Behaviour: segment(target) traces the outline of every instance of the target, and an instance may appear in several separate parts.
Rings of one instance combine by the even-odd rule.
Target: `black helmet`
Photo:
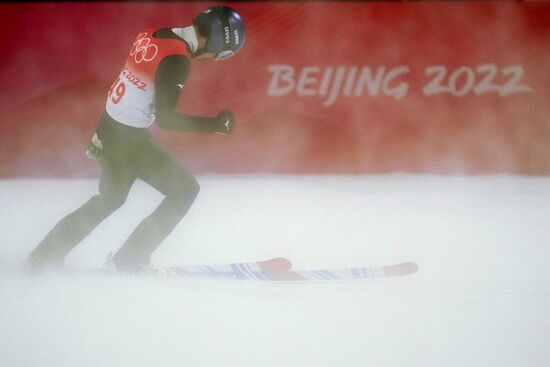
[[[226,59],[234,55],[243,47],[245,40],[245,26],[239,14],[234,10],[226,6],[213,6],[201,13],[193,22],[200,34],[207,38],[207,42],[204,50],[199,51],[200,53],[209,52],[214,54],[217,60]]]

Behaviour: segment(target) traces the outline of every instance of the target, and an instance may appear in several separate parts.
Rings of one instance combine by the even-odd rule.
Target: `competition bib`
[[[133,44],[126,62],[122,70],[110,88],[107,96],[106,109],[108,114],[114,119],[123,124],[140,128],[149,128],[155,120],[155,73],[160,62],[164,57],[172,55],[181,55],[188,56],[187,46],[184,41],[173,39],[158,39],[153,37],[154,30],[148,29],[138,35]]]

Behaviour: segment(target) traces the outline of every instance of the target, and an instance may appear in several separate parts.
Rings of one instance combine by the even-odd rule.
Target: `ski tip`
[[[413,262],[404,262],[406,263],[402,263],[402,267],[406,270],[408,274],[417,272],[419,269],[419,267],[417,263]]]
[[[405,262],[396,265],[384,267],[384,273],[388,276],[403,276],[415,273],[419,270],[419,265],[414,262]]]

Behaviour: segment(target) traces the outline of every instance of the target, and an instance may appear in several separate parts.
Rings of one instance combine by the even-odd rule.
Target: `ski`
[[[292,269],[292,262],[282,256],[262,261],[234,263],[216,265],[182,266],[151,268],[127,273],[136,276],[163,276],[180,278],[201,279],[272,281],[301,282],[306,281],[342,281],[389,278],[410,275],[418,272],[418,265],[413,262],[407,262],[386,266],[368,266],[331,269],[325,268],[303,269]],[[121,274],[113,270],[87,269],[86,273]],[[75,273],[82,273],[82,271],[73,271]]]
[[[418,265],[412,261],[388,266],[377,266],[350,268],[328,269],[298,270],[294,270],[279,274],[275,274],[275,280],[284,281],[318,281],[351,280],[358,280],[395,277],[404,276],[416,273],[418,270]]]
[[[207,279],[226,278],[232,279],[235,278],[241,279],[240,274],[247,274],[250,279],[255,279],[254,274],[259,274],[258,278],[263,274],[285,273],[291,270],[292,264],[288,259],[281,257],[266,260],[253,262],[234,263],[215,265],[185,266],[163,267],[151,267],[129,271],[118,271],[114,265],[100,269],[82,269],[67,267],[62,270],[67,274],[80,274],[84,273],[93,274],[124,274],[140,276],[169,276],[194,277]]]
[[[275,274],[286,273],[290,271],[292,264],[288,259],[282,257],[278,257],[262,261],[235,263],[216,265],[186,266],[184,267],[169,267],[162,270],[169,275],[173,275],[189,277],[217,279],[218,278],[243,279],[250,279],[265,280],[266,274]]]
[[[178,276],[203,279],[227,279],[246,280],[269,281],[323,281],[346,280],[354,280],[384,278],[404,276],[412,274],[418,271],[418,265],[413,262],[408,262],[387,266],[352,267],[348,268],[328,269],[323,268],[304,270],[292,270],[292,264],[287,258],[275,258],[266,261],[243,263],[235,263],[223,265],[207,266],[172,267],[165,269],[165,273],[170,276]]]

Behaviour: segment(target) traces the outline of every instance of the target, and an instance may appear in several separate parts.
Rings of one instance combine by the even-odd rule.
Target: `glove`
[[[92,140],[87,149],[86,152],[87,157],[93,160],[100,161],[101,161],[101,155],[103,147],[102,143],[97,134],[98,133],[94,133]]]
[[[214,132],[220,134],[226,135],[230,135],[233,131],[235,123],[235,119],[233,114],[227,110],[222,110],[217,116],[214,123]]]

